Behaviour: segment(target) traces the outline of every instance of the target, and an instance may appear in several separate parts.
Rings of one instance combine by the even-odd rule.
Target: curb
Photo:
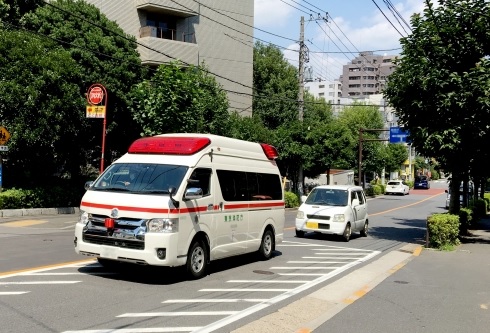
[[[28,216],[47,215],[70,214],[79,214],[79,207],[60,207],[56,208],[41,208],[19,209],[8,209],[0,210],[0,217],[21,217]]]

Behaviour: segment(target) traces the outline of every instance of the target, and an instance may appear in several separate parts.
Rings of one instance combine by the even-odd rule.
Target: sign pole
[[[101,174],[104,170],[104,158],[105,148],[106,126],[106,116],[107,112],[108,96],[106,88],[101,84],[96,83],[89,87],[87,94],[87,100],[89,104],[87,107],[87,117],[92,118],[103,118],[102,146],[101,148],[102,152],[101,155],[100,170]],[[98,106],[103,102],[104,106]]]

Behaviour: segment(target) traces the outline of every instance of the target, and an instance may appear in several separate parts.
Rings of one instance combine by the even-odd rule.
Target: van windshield
[[[305,203],[307,204],[314,205],[339,206],[346,206],[348,201],[348,191],[344,190],[334,189],[329,189],[315,188],[310,194],[307,199]]]
[[[96,181],[90,189],[101,191],[128,192],[140,194],[169,194],[169,188],[174,187],[178,189],[188,169],[188,166],[138,163],[116,163],[107,168],[101,176]]]

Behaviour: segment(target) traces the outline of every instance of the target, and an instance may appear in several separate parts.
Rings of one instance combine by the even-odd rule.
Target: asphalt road
[[[284,242],[278,246],[274,258],[268,261],[259,261],[252,254],[213,262],[209,275],[198,281],[187,281],[179,268],[152,268],[129,265],[115,271],[105,270],[89,258],[75,254],[73,247],[73,233],[76,215],[25,218],[21,221],[14,219],[0,220],[0,332],[122,332],[200,332],[261,331],[274,332],[274,325],[249,330],[257,320],[277,312],[289,304],[301,301],[307,295],[334,283],[338,283],[357,270],[408,244],[423,244],[425,240],[425,218],[432,213],[444,211],[444,184],[436,185],[430,190],[412,190],[409,196],[382,196],[369,200],[370,228],[368,237],[353,236],[348,244],[335,237],[307,234],[305,238],[295,238],[294,233],[294,210],[288,211]],[[301,323],[284,323],[288,328],[301,327]],[[314,311],[306,306],[303,311]],[[278,332],[285,330],[277,325]]]

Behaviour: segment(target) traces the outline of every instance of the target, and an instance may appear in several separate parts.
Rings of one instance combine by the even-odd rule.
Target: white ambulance
[[[148,265],[171,266],[186,266],[191,278],[200,278],[204,276],[209,262],[217,259],[257,251],[263,259],[271,258],[276,245],[282,241],[285,216],[285,205],[281,177],[275,161],[279,154],[273,146],[213,135],[203,134],[166,134],[139,139],[132,143],[127,153],[112,164],[94,181],[86,184],[86,191],[80,205],[80,219],[76,225],[74,245],[77,253],[96,257],[102,265],[109,266],[118,261]]]

